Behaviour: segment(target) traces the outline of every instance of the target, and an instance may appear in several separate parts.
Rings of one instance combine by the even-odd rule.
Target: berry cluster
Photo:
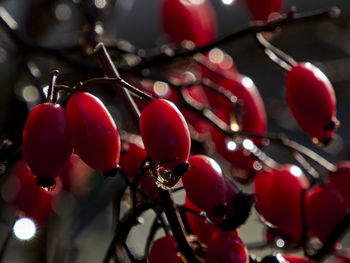
[[[22,159],[12,173],[12,180],[17,181],[17,188],[12,201],[16,208],[39,224],[45,224],[52,213],[54,205],[63,190],[73,192],[78,195],[87,189],[87,176],[93,169],[107,177],[117,175],[125,184],[121,197],[129,193],[131,197],[126,202],[131,208],[120,218],[120,196],[116,206],[116,230],[105,260],[116,258],[123,246],[132,262],[205,262],[209,263],[286,262],[316,262],[332,251],[336,254],[339,229],[345,230],[350,209],[350,195],[348,190],[350,171],[349,161],[333,165],[315,153],[281,135],[267,133],[267,116],[263,100],[253,80],[239,72],[229,54],[214,45],[217,37],[217,22],[214,10],[208,0],[163,0],[160,17],[165,31],[175,48],[167,47],[158,56],[138,57],[141,62],[121,78],[103,44],[97,45],[95,51],[107,76],[117,77],[91,79],[72,88],[56,84],[57,72],[53,71],[46,102],[36,106],[29,115],[23,131]],[[323,146],[332,140],[337,126],[335,92],[329,80],[317,67],[308,62],[297,62],[267,41],[265,33],[260,31],[255,37],[270,59],[286,70],[286,102],[295,120],[316,145]],[[268,255],[262,259],[255,259],[248,251],[249,247],[242,241],[238,227],[245,223],[254,205],[266,227],[266,243],[273,244],[276,239],[283,239],[287,248],[304,248],[305,257],[288,254]],[[133,134],[118,128],[110,113],[100,99],[83,89],[91,83],[107,83],[117,89],[126,108],[133,110],[139,134]],[[155,217],[146,246],[144,258],[136,260],[125,242],[132,227],[139,223],[139,216],[150,208],[154,211]],[[253,17],[265,25],[281,19],[285,0],[260,1],[246,0],[245,2]],[[290,152],[295,163],[281,164],[266,155],[265,150],[273,142]],[[65,89],[66,101],[60,105],[55,99],[56,90],[60,88]],[[178,204],[171,199],[176,191],[183,191],[184,205]],[[252,193],[245,193],[239,189],[238,184],[252,184]],[[164,229],[165,235],[153,241],[159,228]],[[285,20],[294,19],[292,11]],[[162,65],[152,65],[152,59]],[[312,243],[316,240],[321,249]]]

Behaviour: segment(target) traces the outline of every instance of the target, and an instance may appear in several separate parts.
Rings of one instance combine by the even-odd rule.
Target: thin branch
[[[95,52],[100,62],[102,67],[109,78],[116,78],[121,79],[121,78],[118,72],[107,51],[103,43],[100,42],[95,48]],[[113,85],[119,97],[123,102],[124,105],[127,109],[132,115],[132,119],[134,123],[135,127],[138,127],[139,123],[140,112],[128,90],[124,89],[126,88],[121,88],[117,85]]]
[[[172,52],[168,53],[163,53],[146,57],[140,63],[133,68],[137,70],[147,67],[160,64],[178,57],[188,57],[193,55],[197,53],[205,53],[209,51],[213,48],[228,43],[232,41],[240,38],[244,36],[249,35],[255,34],[261,32],[271,32],[275,30],[280,27],[293,24],[302,23],[313,21],[321,19],[332,19],[338,17],[340,13],[340,9],[337,7],[332,7],[325,9],[321,9],[308,12],[288,14],[282,14],[280,18],[270,22],[259,21],[255,21],[251,23],[247,26],[229,35],[211,43],[211,44],[204,46],[195,48],[190,50],[178,49]]]
[[[264,48],[265,52],[270,58],[271,59],[285,69],[289,71],[291,67],[296,65],[297,63],[292,57],[288,55],[284,52],[271,44],[270,42],[266,40],[262,33],[257,33],[256,35],[256,39],[257,39],[259,44]],[[273,59],[276,57],[282,59],[279,63]],[[279,64],[284,61],[284,64]],[[284,67],[288,66],[287,69]]]
[[[102,84],[106,84],[118,86],[120,88],[124,88],[131,92],[142,99],[148,102],[150,102],[154,100],[154,98],[141,90],[140,90],[132,85],[121,78],[120,77],[112,78],[107,78],[103,77],[101,78],[96,78],[90,79],[81,83],[80,85],[84,87],[89,85]]]

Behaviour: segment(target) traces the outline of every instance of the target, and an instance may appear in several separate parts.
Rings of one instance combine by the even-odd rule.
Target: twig
[[[255,21],[251,23],[247,26],[239,30],[208,45],[196,48],[189,50],[180,49],[176,50],[170,55],[167,53],[162,53],[157,55],[153,55],[149,57],[145,57],[142,62],[135,66],[134,69],[137,70],[153,65],[157,65],[173,59],[179,57],[188,57],[193,55],[197,53],[204,53],[209,51],[213,48],[219,46],[237,39],[247,35],[255,34],[261,32],[270,32],[282,26],[313,21],[320,19],[326,19],[338,17],[340,13],[340,9],[337,7],[330,7],[330,8],[311,11],[309,12],[297,13],[293,13],[293,15],[285,14],[281,15],[279,19],[269,22],[259,21]]]
[[[95,52],[100,62],[100,63],[106,74],[108,78],[116,78],[121,79],[121,78],[105,47],[103,43],[100,42],[96,47]],[[132,115],[132,119],[134,123],[135,127],[138,127],[139,123],[140,112],[128,90],[124,89],[126,88],[121,88],[117,85],[113,85],[119,97],[123,102],[124,105],[127,109]]]
[[[140,90],[132,85],[121,78],[120,77],[114,78],[108,78],[102,77],[104,78],[96,78],[90,79],[81,83],[80,85],[84,87],[90,85],[99,84],[103,84],[101,83],[119,86],[119,88],[124,88],[131,92],[142,99],[148,102],[150,102],[154,100],[154,98],[141,90]]]
[[[274,46],[268,41],[265,39],[262,33],[257,33],[256,35],[256,39],[257,39],[259,44],[264,48],[265,52],[269,57],[269,58],[287,71],[290,71],[292,67],[296,65],[297,63],[293,58],[285,53],[281,50]]]

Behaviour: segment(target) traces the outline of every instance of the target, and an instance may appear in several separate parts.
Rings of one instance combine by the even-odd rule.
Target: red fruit
[[[120,151],[120,140],[118,131],[115,123],[112,117],[104,105],[97,97],[85,92],[77,92],[70,97],[67,106],[67,113],[72,135],[75,153],[81,157],[84,162],[93,168],[103,173],[106,173],[118,167]]]
[[[35,107],[30,114],[26,122],[23,133],[23,142],[22,149],[24,158],[31,171],[38,178],[38,184],[48,187],[54,184],[54,178],[65,163],[72,152],[72,145],[71,138],[64,108],[57,104],[47,103],[42,103]]]
[[[276,170],[271,169],[259,172],[254,179],[254,191],[257,196],[256,205],[257,209],[262,216],[268,221],[279,228],[282,232],[293,237],[295,241],[300,241],[302,237],[302,209],[301,211],[302,195],[303,189],[307,189],[309,184],[306,178],[298,166],[288,165],[283,165],[280,169]]]
[[[258,90],[251,79],[245,76],[237,74],[234,79],[223,79],[219,84],[223,87],[231,92],[237,97],[241,104],[242,108],[242,114],[240,123],[242,127],[241,126],[241,130],[247,132],[251,132],[260,134],[264,134],[266,131],[267,122],[266,113],[263,101],[260,95]],[[216,106],[220,108],[220,104]]]
[[[78,195],[82,195],[89,191],[89,182],[90,176],[93,170],[89,166],[83,162],[79,156],[75,154],[71,154],[63,168],[59,173],[59,177],[61,178],[64,190]]]
[[[286,78],[286,94],[289,107],[294,117],[302,129],[311,136],[316,143],[320,142],[327,144],[334,136],[334,131],[337,126],[338,122],[336,118],[336,99],[332,85],[324,74],[315,66],[308,62],[299,63],[288,72]]]
[[[329,179],[329,185],[333,187],[338,190],[344,199],[347,209],[350,209],[350,193],[349,189],[350,181],[350,162],[348,161],[344,161],[337,164],[337,171],[333,173],[330,174]]]
[[[151,248],[148,258],[148,262],[151,263],[165,263],[163,262],[172,263],[180,263],[181,261],[180,257],[177,254],[177,247],[176,242],[174,237],[169,235],[159,239],[154,242]]]
[[[288,261],[290,263],[316,263],[316,261],[309,259],[308,258],[297,255],[289,254],[284,254],[282,255],[284,259]]]
[[[189,161],[190,167],[189,169],[182,178],[184,187],[188,198],[198,207],[206,211],[209,216],[213,215],[217,217],[223,217],[226,212],[226,199],[225,184],[221,168],[215,160],[207,156],[201,155],[190,156]]]
[[[127,176],[133,179],[140,173],[142,164],[147,157],[147,154],[144,148],[141,137],[137,135],[132,135],[122,139],[122,149],[120,159],[120,164],[121,168]],[[138,186],[144,191],[150,195],[154,197],[158,195],[157,187],[150,175],[146,173],[138,179]]]
[[[245,246],[235,231],[229,232],[217,231],[219,232],[214,233],[210,239],[207,246],[206,257],[206,263],[221,263],[223,262],[228,263],[248,263],[249,259],[247,250]]]
[[[178,165],[186,163],[189,157],[191,140],[187,124],[182,114],[172,102],[162,99],[157,99],[148,104],[141,114],[140,119],[140,131],[146,151],[150,156],[153,159],[159,164],[164,167],[172,170]]]
[[[211,43],[215,40],[217,31],[217,24],[215,12],[213,8],[208,0],[164,0],[162,8],[161,16],[164,32],[169,35],[171,41],[180,44],[185,40],[191,40],[196,46],[200,46]]]
[[[257,159],[247,150],[239,146],[236,142],[229,138],[219,130],[217,128],[212,126],[211,129],[211,138],[214,143],[216,152],[222,156],[226,160],[230,166],[232,175],[236,179],[242,183],[248,183],[254,176],[256,172],[256,163]],[[226,112],[222,109],[216,110],[216,115],[222,120],[229,125],[229,120]],[[248,143],[251,140],[246,139]]]
[[[196,55],[196,59],[200,62],[202,78],[207,78],[215,83],[219,83],[222,78],[235,78],[236,75],[239,74],[237,69],[230,55],[229,55],[224,51],[218,48],[214,48],[204,55]]]
[[[53,210],[53,205],[59,197],[61,192],[62,184],[59,178],[56,179],[57,181],[55,188],[51,191],[47,191],[40,187],[36,185],[36,181],[35,176],[31,173],[26,164],[24,160],[20,160],[16,165],[11,173],[10,179],[12,180],[13,186],[11,189],[13,196],[12,202],[16,208],[24,213],[28,217],[35,221],[35,223],[43,225],[47,222],[52,214]]]
[[[339,192],[333,187],[328,185],[323,187],[319,186],[313,188],[308,191],[305,196],[305,214],[306,222],[308,230],[312,236],[316,236],[318,238],[323,242],[325,241],[330,233],[335,227],[340,220],[345,217],[347,213],[345,205],[344,200]]]
[[[213,233],[219,230],[216,226],[210,223],[206,220],[201,217],[190,212],[186,212],[186,217],[189,225],[193,233],[197,236],[200,241],[206,244],[207,244],[209,240]],[[189,200],[187,196],[186,195],[185,202],[185,207],[200,213],[203,211],[195,205]]]
[[[258,0],[246,0],[246,3],[249,10],[254,19],[259,20],[268,20],[269,16],[273,13],[281,13],[285,5],[285,0],[262,0],[256,1]]]

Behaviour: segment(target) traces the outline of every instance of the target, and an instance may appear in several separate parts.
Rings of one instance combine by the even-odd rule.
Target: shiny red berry
[[[200,216],[195,214],[191,212],[186,212],[186,217],[189,225],[193,233],[197,236],[200,241],[206,244],[207,244],[212,234],[219,230],[215,225],[209,222]],[[202,211],[203,210],[199,208],[190,201],[186,195],[185,202],[185,207],[198,213],[199,215]]]
[[[64,108],[57,104],[47,103],[42,103],[35,107],[30,114],[26,122],[23,133],[23,144],[22,149],[24,158],[32,173],[37,177],[39,186],[40,185],[48,187],[54,184],[54,177],[56,176],[67,160],[72,152],[72,145],[70,132]]]
[[[286,94],[289,107],[295,119],[303,130],[312,137],[316,143],[320,142],[326,144],[334,137],[334,131],[338,124],[336,117],[336,99],[333,87],[327,77],[315,66],[308,62],[295,65],[287,74],[286,81]]]
[[[217,24],[215,12],[213,8],[208,0],[203,0],[199,1],[195,0],[164,0],[161,13],[162,22],[164,31],[169,37],[172,42],[179,44],[185,40],[191,40],[196,46],[200,46],[211,43],[215,40],[217,31]]]
[[[343,197],[341,195],[336,189],[329,185],[324,187],[318,186],[313,188],[308,191],[305,196],[305,215],[307,227],[310,235],[318,237],[323,243],[327,238],[331,232],[336,226],[340,220],[346,216],[347,212]]]
[[[181,260],[177,253],[177,247],[175,238],[173,236],[169,235],[159,239],[155,241],[152,245],[148,258],[148,262],[151,263],[165,263],[163,262],[172,263],[179,263],[182,261]]]
[[[225,183],[221,169],[218,163],[213,159],[204,155],[197,155],[189,157],[190,168],[185,174],[182,179],[185,190],[188,197],[195,205],[207,212],[208,216],[223,217],[226,212],[226,200]]]
[[[300,241],[302,237],[302,211],[301,207],[303,190],[309,188],[309,183],[299,167],[292,165],[284,165],[277,170],[270,169],[259,172],[254,179],[254,192],[257,196],[256,201],[256,207],[260,214],[268,221],[279,228],[283,232],[293,237],[295,241]]]
[[[236,231],[228,232],[219,231],[214,233],[210,239],[207,246],[206,257],[206,263],[221,263],[223,262],[228,263],[249,263],[249,258],[246,246],[244,244],[238,235]]]
[[[67,114],[72,134],[74,149],[75,153],[81,157],[84,162],[93,168],[103,173],[106,173],[118,167],[120,152],[120,139],[117,127],[112,117],[102,102],[96,97],[91,94],[84,92],[77,92],[70,97],[67,106]]]
[[[148,104],[141,113],[140,120],[140,131],[146,151],[150,156],[153,159],[159,164],[164,167],[172,170],[177,166],[186,163],[189,157],[191,141],[187,124],[183,116],[176,106],[172,102],[162,99],[157,99]]]
[[[255,20],[268,20],[269,16],[274,13],[281,13],[285,5],[285,0],[258,0],[260,1],[252,0],[246,0],[245,2],[251,14]]]

